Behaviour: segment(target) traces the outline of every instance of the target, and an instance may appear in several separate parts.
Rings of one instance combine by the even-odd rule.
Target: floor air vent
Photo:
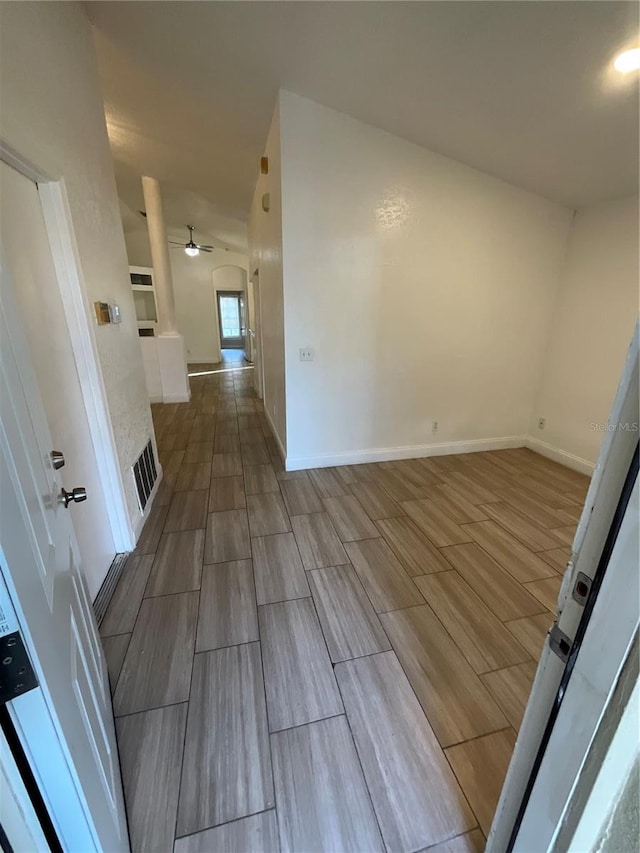
[[[118,553],[115,557],[93,604],[94,611],[98,625],[102,621],[112,597],[116,586],[124,568],[128,555],[125,553]]]
[[[133,471],[141,510],[144,511],[150,494],[157,478],[157,473],[152,444],[150,440],[133,467]]]

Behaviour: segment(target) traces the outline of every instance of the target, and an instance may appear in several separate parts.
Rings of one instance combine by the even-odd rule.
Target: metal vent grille
[[[157,478],[157,472],[151,439],[134,465],[133,470],[139,502],[141,510],[145,509],[147,502]]]

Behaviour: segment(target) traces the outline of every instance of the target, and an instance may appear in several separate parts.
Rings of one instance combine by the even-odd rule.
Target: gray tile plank
[[[279,493],[260,493],[247,496],[247,508],[249,519],[249,524],[252,538],[287,532],[291,531],[291,527],[284,503]]]
[[[282,853],[372,853],[384,850],[371,802],[346,719],[340,716],[276,733],[271,736]]]
[[[198,654],[195,658],[185,744],[184,765],[188,772],[183,773],[178,810],[177,835],[185,835],[274,807],[274,796],[259,643],[251,643]]]
[[[379,533],[375,525],[363,509],[355,496],[351,495],[346,495],[323,499],[324,506],[341,540],[345,542],[378,537]]]
[[[114,709],[117,716],[188,700],[194,647],[199,593],[194,591],[172,595],[149,598],[143,600],[114,695]]]
[[[147,853],[151,851],[170,851],[173,845],[187,711],[187,704],[183,703],[135,714],[117,719],[116,726],[123,784],[127,810],[132,853]]]
[[[263,537],[252,538],[252,546],[257,599],[258,604],[264,604],[310,596],[309,587],[296,542],[292,532]]]
[[[193,463],[183,463],[177,478],[174,489],[175,492],[184,491],[191,491],[208,489],[211,472],[211,462],[197,462]]]
[[[383,538],[378,538],[346,543],[345,548],[354,567],[377,612],[382,612],[421,604],[425,601],[417,588]]]
[[[291,516],[316,512],[321,512],[323,509],[322,503],[315,488],[308,477],[282,481],[280,487],[287,510]]]
[[[218,477],[241,476],[243,472],[242,467],[242,458],[238,451],[233,453],[223,453],[225,454],[214,453],[213,457],[212,472],[212,478]]]
[[[403,502],[402,506],[415,523],[437,547],[442,547],[472,541],[467,529],[458,525],[432,501],[427,499]]]
[[[502,622],[542,612],[543,608],[539,601],[514,579],[512,575],[475,543],[470,543],[444,548],[441,552],[446,559],[459,573]]]
[[[152,566],[154,559],[154,554],[140,556],[130,556],[124,568],[99,629],[100,635],[104,637],[118,634],[129,633],[133,630]]]
[[[327,513],[315,513],[307,515],[296,516],[292,518],[292,527],[305,569],[310,569],[344,564],[348,562],[348,557],[338,537]]]
[[[244,487],[244,482],[242,476],[232,476],[228,477],[212,478],[210,486],[209,502],[208,511],[213,512],[224,511],[238,509],[244,509],[246,506]]]
[[[168,507],[164,505],[162,506],[153,506],[150,511],[144,526],[140,537],[136,545],[135,554],[137,556],[155,552],[161,535],[163,530],[168,511]]]
[[[503,728],[507,725],[507,721],[476,674],[431,609],[426,605],[380,615],[382,624],[436,735],[443,747]]]
[[[355,484],[350,487],[352,493],[357,499],[369,517],[373,520],[388,518],[396,516],[402,516],[404,512],[397,502],[391,498],[388,494],[381,486],[374,482],[364,482]]]
[[[102,645],[106,661],[111,691],[113,693],[115,689],[131,636],[131,633],[112,636],[102,638]]]
[[[514,643],[512,635],[455,570],[416,578],[416,583],[429,604],[475,671],[480,674],[528,661],[530,657],[518,643]]]
[[[199,589],[204,549],[205,530],[191,530],[164,534],[162,535],[145,592],[145,597],[149,597]]]
[[[516,740],[514,730],[508,729],[453,746],[446,750],[446,755],[467,798],[477,816],[483,832],[488,835]]]
[[[259,465],[249,465],[245,467],[246,493],[249,495],[270,492],[279,492],[279,484],[275,474],[274,467],[270,464],[261,464]]]
[[[349,493],[345,483],[329,468],[321,468],[317,469],[310,469],[307,473],[321,498],[345,495]]]
[[[246,509],[239,509],[212,513],[208,515],[206,534],[204,560],[207,564],[247,559],[251,558],[251,549]]]
[[[199,490],[174,493],[166,519],[164,529],[164,533],[186,530],[203,529],[206,525],[208,490]]]
[[[335,668],[357,749],[385,843],[390,850],[410,852],[438,843],[473,828],[476,822],[470,809],[397,659],[393,651],[336,664]]]
[[[377,525],[386,541],[400,560],[409,575],[414,576],[449,570],[450,566],[442,556],[440,552],[417,527],[412,520],[406,517],[395,517],[378,520]]]
[[[522,583],[548,577],[553,576],[554,570],[522,544],[519,540],[511,535],[494,521],[487,521],[464,525],[464,530],[497,562],[501,565],[518,581]]]
[[[352,566],[342,566],[312,570],[308,575],[316,607],[332,661],[336,662],[391,649],[389,642],[377,616]]]
[[[259,640],[255,591],[251,559],[204,566],[203,570],[196,641],[196,652],[200,652],[238,644],[253,642]]]
[[[485,839],[480,829],[476,829],[468,833],[460,835],[424,850],[419,853],[484,853],[486,844]]]
[[[332,668],[313,604],[310,597],[261,606],[259,610],[259,622],[262,647],[270,731],[276,731],[342,713],[343,709]]]
[[[178,838],[173,849],[174,853],[279,853],[278,829],[275,810],[270,810],[243,818],[191,835]]]

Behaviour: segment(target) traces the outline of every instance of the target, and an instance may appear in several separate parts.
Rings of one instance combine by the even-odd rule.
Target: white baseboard
[[[286,457],[286,467],[287,471],[386,461],[486,451],[521,447],[526,446],[527,436],[505,437],[424,445],[407,446],[390,448],[379,448],[361,451],[353,451],[323,456],[300,458]]]
[[[525,446],[535,452],[576,471],[590,476],[593,472],[596,464],[561,449],[545,443],[531,436],[527,436]]]
[[[190,391],[188,394],[184,394],[170,395],[163,396],[161,402],[166,404],[188,402],[190,401],[191,396]]]
[[[144,511],[138,517],[138,518],[133,526],[135,542],[137,544],[144,526],[149,515],[161,483],[163,479],[163,470],[159,462],[156,462],[158,475],[148,499]]]
[[[286,451],[283,443],[278,433],[274,423],[271,416],[266,407],[265,406],[264,413],[267,421],[269,425],[278,447],[283,463],[284,465],[286,462]],[[293,470],[291,469],[287,468],[287,470]]]

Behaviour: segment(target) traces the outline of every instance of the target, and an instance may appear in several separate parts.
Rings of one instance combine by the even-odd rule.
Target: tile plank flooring
[[[203,375],[191,378],[191,403],[152,406],[159,457],[165,476],[135,552],[129,558],[100,628],[109,669],[133,851],[180,853],[324,853],[376,851],[466,853],[482,851],[556,602],[588,479],[527,450],[519,449],[286,473],[259,401],[252,390],[253,371],[198,365]]]

